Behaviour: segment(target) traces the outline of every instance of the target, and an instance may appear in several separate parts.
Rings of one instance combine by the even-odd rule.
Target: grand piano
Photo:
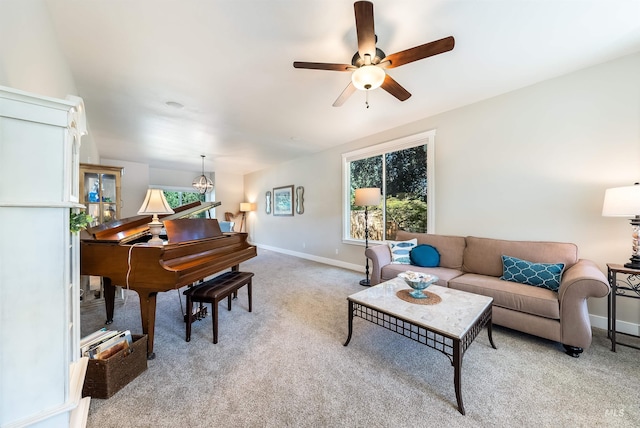
[[[113,322],[116,285],[136,291],[140,298],[140,309],[143,333],[148,335],[147,359],[154,359],[154,331],[157,293],[180,288],[227,269],[238,270],[239,264],[257,255],[256,247],[247,243],[247,233],[221,233],[217,220],[190,217],[219,205],[221,202],[196,202],[173,209],[175,214],[161,217],[166,229],[168,241],[162,246],[152,246],[146,243],[151,237],[147,225],[151,220],[151,216],[135,216],[87,229],[81,236],[81,275],[93,275],[103,277],[107,324]]]

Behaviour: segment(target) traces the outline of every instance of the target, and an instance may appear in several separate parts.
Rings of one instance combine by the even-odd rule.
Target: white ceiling
[[[456,39],[455,50],[387,71],[414,96],[402,103],[379,88],[368,95],[371,108],[365,109],[365,94],[358,91],[339,109],[331,105],[351,80],[348,73],[293,68],[292,61],[348,63],[357,49],[353,1],[303,0],[46,0],[64,54],[86,106],[92,135],[102,157],[145,163],[157,168],[201,170],[201,154],[206,155],[205,170],[247,173],[337,145],[640,50],[640,0],[376,0],[373,5],[378,48],[389,54],[451,35]],[[168,101],[184,104],[182,110],[166,105]]]

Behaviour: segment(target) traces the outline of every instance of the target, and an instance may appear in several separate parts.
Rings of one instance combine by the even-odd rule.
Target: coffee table
[[[461,414],[465,414],[461,391],[461,378],[462,360],[464,353],[485,325],[491,345],[496,350],[492,337],[492,298],[453,289],[432,285],[426,290],[440,297],[441,301],[432,305],[403,300],[397,296],[398,291],[410,288],[401,278],[393,279],[348,296],[349,309],[348,328],[348,336],[344,346],[349,345],[352,335],[354,317],[359,317],[430,347],[446,355],[454,368],[454,385],[458,408]]]

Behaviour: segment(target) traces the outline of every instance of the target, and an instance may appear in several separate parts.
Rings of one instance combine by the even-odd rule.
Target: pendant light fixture
[[[194,179],[192,184],[193,188],[201,194],[210,193],[213,189],[213,183],[211,179],[204,174],[204,161],[205,155],[201,155],[202,159],[202,175]]]

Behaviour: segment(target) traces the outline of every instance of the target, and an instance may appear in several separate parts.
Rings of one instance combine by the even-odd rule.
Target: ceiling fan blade
[[[381,86],[381,88],[385,90],[399,100],[404,101],[411,97],[411,93],[410,93],[392,78],[387,74]]]
[[[381,61],[387,61],[391,62],[384,68],[393,68],[412,62],[449,51],[453,50],[455,43],[455,39],[451,36],[445,38],[418,46],[389,55]]]
[[[337,107],[342,106],[347,99],[356,91],[356,87],[354,86],[352,82],[350,82],[333,104],[333,107]]]
[[[376,52],[373,10],[373,3],[366,1],[358,1],[354,3],[354,7],[358,45],[358,52],[361,58],[364,60],[367,53],[372,61],[375,58]]]
[[[323,70],[338,71],[351,71],[357,68],[350,64],[341,64],[325,63],[309,62],[305,62],[295,61],[293,64],[294,68],[311,69]]]

